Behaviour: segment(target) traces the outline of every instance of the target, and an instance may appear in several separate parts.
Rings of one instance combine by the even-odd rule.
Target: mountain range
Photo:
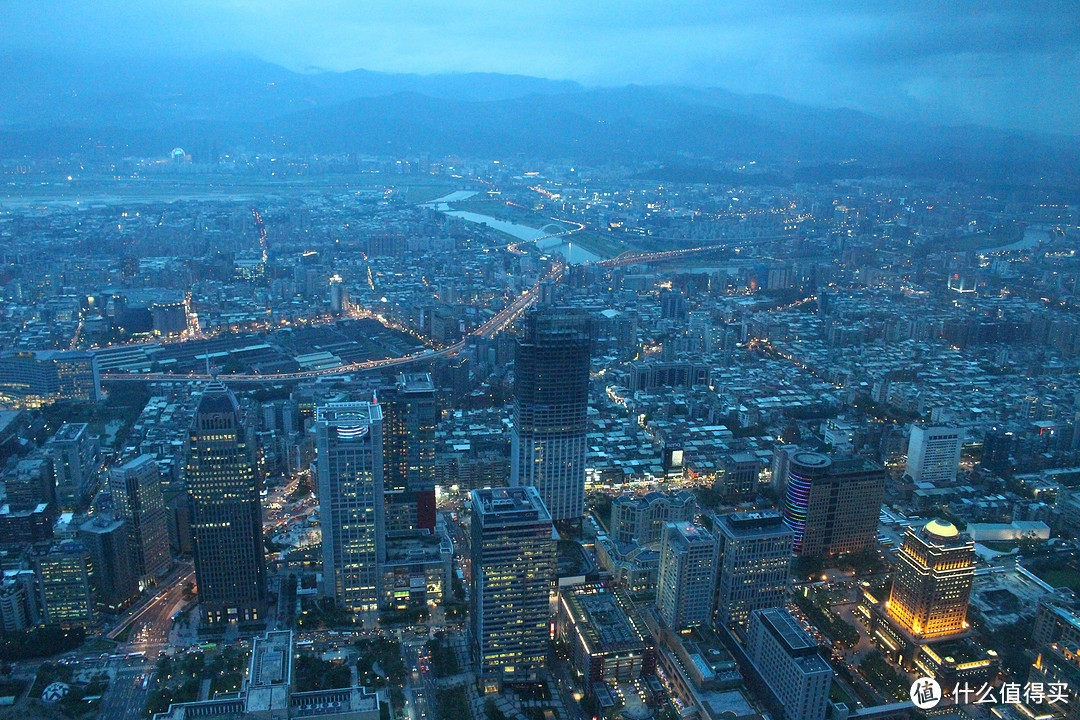
[[[766,95],[741,95],[720,89],[665,86],[584,87],[576,83],[521,76],[480,73],[420,76],[367,71],[299,73],[246,55],[229,55],[190,59],[79,59],[8,53],[0,61],[0,157],[51,156],[104,148],[118,155],[165,155],[172,147],[242,149],[250,152],[347,153],[400,156],[423,153],[488,157],[563,158],[573,162],[665,163],[673,168],[752,160],[811,165],[912,168],[947,177],[1076,175],[1080,153],[1080,137],[1039,135],[973,126],[934,126],[843,109],[813,108]]]

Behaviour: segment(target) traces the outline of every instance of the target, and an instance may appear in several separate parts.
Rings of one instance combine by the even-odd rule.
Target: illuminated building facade
[[[793,553],[804,556],[819,557],[861,552],[870,548],[874,540],[887,474],[882,466],[864,458],[847,458],[831,459],[819,453],[798,451],[791,455],[785,502],[785,521],[794,532]]]
[[[531,486],[537,488],[554,521],[580,519],[584,511],[585,461],[591,342],[588,314],[579,310],[545,308],[530,312],[526,317],[524,331],[517,344],[514,375],[513,425],[511,437],[511,486]]]
[[[789,454],[788,464],[788,477],[784,510],[784,521],[793,530],[793,552],[798,555],[802,552],[807,516],[809,510],[811,490],[815,480],[819,480],[825,476],[832,462],[828,457],[819,453],[807,451],[796,451]]]
[[[96,357],[91,353],[75,351],[23,351],[0,355],[0,404],[9,405],[17,409],[35,409],[59,400],[85,400],[95,402],[101,399],[101,389]]]
[[[494,681],[534,678],[545,663],[549,633],[549,596],[556,576],[554,531],[551,518],[536,488],[526,487],[472,490],[471,550],[472,554],[471,618],[479,676]]]
[[[745,626],[752,611],[759,609],[783,607],[787,600],[793,531],[784,523],[781,515],[774,511],[733,513],[716,518],[715,527],[719,548],[716,613],[718,625]]]
[[[953,524],[939,520],[932,520],[920,529],[908,528],[898,558],[887,608],[888,614],[900,627],[914,638],[921,641],[961,634],[967,629],[966,617],[974,573],[974,544],[970,537],[961,534]]]
[[[39,596],[39,607],[43,624],[60,626],[64,628],[83,627],[93,624],[95,618],[91,579],[94,570],[91,555],[81,542],[67,541],[34,558],[35,577]]]
[[[254,460],[254,450],[243,426],[235,396],[220,383],[212,383],[205,388],[189,434],[185,481],[189,495],[193,553],[202,622],[209,627],[231,622],[252,622],[261,620],[267,602],[259,481]]]
[[[385,557],[382,436],[382,411],[380,405],[364,402],[337,402],[317,407],[315,421],[320,519],[323,534],[322,542],[324,595],[335,599],[338,607],[354,613],[376,611],[379,607],[380,563]]]
[[[564,588],[560,593],[558,628],[559,635],[570,649],[571,662],[590,684],[605,682],[620,683],[632,682],[640,678],[643,671],[652,669],[653,653],[647,627],[637,614],[632,601],[620,587],[612,588],[598,584],[585,584]]]

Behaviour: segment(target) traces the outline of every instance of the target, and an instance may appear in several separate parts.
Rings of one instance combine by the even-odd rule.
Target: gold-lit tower
[[[974,544],[969,536],[961,534],[953,524],[940,520],[932,520],[920,529],[909,527],[900,550],[887,609],[891,618],[916,640],[926,641],[964,633],[967,629],[966,616],[974,574]]]

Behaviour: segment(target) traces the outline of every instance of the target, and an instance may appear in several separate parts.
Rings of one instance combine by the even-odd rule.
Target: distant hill
[[[190,60],[73,60],[10,54],[0,58],[0,157],[64,154],[95,146],[130,155],[163,154],[173,147],[245,148],[250,151],[349,152],[368,154],[450,153],[492,157],[565,158],[572,161],[657,161],[692,168],[699,162],[733,160],[780,161],[827,168],[849,165],[905,167],[944,177],[965,177],[1061,174],[1074,178],[1080,163],[1080,138],[1035,135],[976,127],[940,127],[879,117],[851,110],[811,108],[770,96],[680,87],[583,88],[576,83],[497,74],[408,75],[358,71],[301,74],[249,56],[233,55]]]

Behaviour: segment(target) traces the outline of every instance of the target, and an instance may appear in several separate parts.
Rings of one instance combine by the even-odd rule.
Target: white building
[[[908,454],[905,472],[915,482],[951,482],[955,480],[959,467],[963,438],[962,431],[957,428],[913,424],[909,438]]]

